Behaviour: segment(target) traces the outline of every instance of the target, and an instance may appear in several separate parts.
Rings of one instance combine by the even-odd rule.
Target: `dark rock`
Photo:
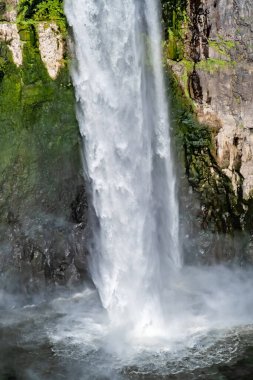
[[[87,260],[88,253],[87,248],[87,218],[88,206],[84,186],[77,186],[76,199],[72,202],[69,210],[75,218],[75,223],[44,216],[39,223],[35,220],[21,220],[11,209],[7,213],[5,227],[2,227],[4,232],[0,241],[0,278],[6,291],[13,293],[23,292],[23,294],[30,295],[44,291],[48,285],[52,290],[56,286],[67,287],[80,284],[89,279]]]
[[[201,0],[190,0],[190,11],[191,23],[190,25],[192,37],[191,40],[191,57],[195,63],[196,62],[208,58],[208,51],[209,53],[208,44],[208,40],[210,33],[211,27],[209,17],[209,13],[208,9],[205,5]]]
[[[0,15],[2,15],[6,10],[6,3],[4,2],[0,2]]]
[[[78,187],[75,199],[71,204],[71,217],[74,223],[82,223],[85,225],[87,224],[88,204],[85,188],[85,187],[81,185],[81,186]]]
[[[201,84],[199,76],[196,70],[193,70],[189,77],[189,92],[191,96],[192,99],[199,103],[202,103],[203,99],[203,96]]]

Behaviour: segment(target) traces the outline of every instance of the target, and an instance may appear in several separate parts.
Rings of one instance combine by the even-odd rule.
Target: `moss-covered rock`
[[[59,213],[66,212],[65,207],[61,202],[57,201],[59,190],[67,176],[76,175],[81,166],[78,149],[78,128],[75,116],[74,95],[67,67],[63,69],[55,82],[50,78],[41,60],[32,26],[26,26],[26,42],[24,46],[24,63],[22,67],[18,68],[12,63],[10,54],[2,44],[1,58],[5,63],[3,70],[3,77],[0,84],[1,95],[0,110],[1,125],[0,130],[2,144],[0,166],[2,172],[14,179],[16,190],[10,185],[9,181],[5,179],[4,188],[0,205],[2,211],[0,217],[4,217],[4,210],[8,211],[9,207],[17,206],[16,198],[23,198],[22,203],[24,207],[26,202],[23,194],[29,192],[34,195],[27,198],[27,202],[37,202],[38,193],[44,193],[44,202],[50,201],[53,208]],[[24,178],[24,172],[30,173],[29,178]]]
[[[37,32],[38,12],[42,10],[42,2],[37,2],[37,7],[25,8],[29,2],[21,1],[18,22],[19,35],[22,41],[23,65],[16,66],[9,48],[5,42],[0,42],[0,137],[1,143],[0,162],[0,281],[9,290],[23,290],[27,292],[43,288],[44,283],[63,285],[83,278],[85,271],[85,228],[87,224],[87,206],[81,162],[79,130],[75,114],[75,97],[66,60],[55,80],[51,79],[41,57]],[[50,3],[49,11],[41,21],[54,19],[60,27],[66,22],[62,12],[56,21]],[[80,261],[84,267],[80,268]],[[13,288],[13,283],[18,284]]]
[[[202,227],[224,232],[231,232],[242,227],[241,221],[241,217],[244,213],[241,199],[235,195],[230,179],[224,174],[215,159],[215,154],[214,137],[217,131],[209,129],[209,127],[199,123],[193,109],[190,101],[184,96],[184,92],[178,85],[177,80],[172,73],[168,73],[169,77],[170,96],[173,100],[171,103],[171,109],[172,121],[178,145],[182,147],[180,155],[184,162],[186,172],[189,182],[193,189],[199,193],[200,198],[202,205]]]

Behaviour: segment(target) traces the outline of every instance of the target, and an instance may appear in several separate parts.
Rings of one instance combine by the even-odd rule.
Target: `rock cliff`
[[[180,0],[170,1],[162,0],[165,35],[164,53],[166,65],[170,68],[173,74],[174,92],[172,111],[176,108],[174,100],[176,95],[180,97],[179,104],[176,111],[176,123],[183,147],[187,173],[191,186],[199,193],[201,202],[200,213],[200,223],[203,227],[234,234],[234,230],[252,230],[253,225],[251,217],[253,189],[253,142],[252,131],[253,113],[252,106],[253,88],[252,53],[253,31],[252,27],[253,9],[251,1],[229,0]],[[178,95],[177,83],[183,91]],[[177,111],[181,106],[181,112]]]
[[[174,10],[178,24],[168,25],[174,36],[177,30],[177,39],[173,41],[175,49],[171,51],[171,41],[168,37],[167,53],[168,63],[175,74],[186,96],[192,101],[192,105],[200,122],[209,126],[213,134],[213,155],[223,173],[231,179],[234,192],[238,197],[241,193],[244,201],[252,197],[253,183],[253,141],[252,132],[253,112],[252,108],[253,86],[253,54],[252,50],[253,42],[252,22],[253,18],[253,8],[249,1],[223,0],[190,0],[182,4],[178,4],[179,8]],[[184,48],[180,56],[176,53],[183,40]]]
[[[232,181],[236,193],[241,186],[244,200],[252,197],[253,185],[253,137],[252,133],[253,111],[252,107],[253,95],[253,31],[252,27],[253,13],[253,8],[250,1],[218,0],[209,0],[207,1],[191,1],[189,5],[189,16],[192,21],[189,33],[190,56],[195,63],[194,72],[198,81],[198,90],[194,90],[191,78],[189,84],[192,98],[195,102],[200,121],[218,129],[216,139],[216,148],[217,160],[223,171]],[[199,97],[197,91],[201,91],[201,95]]]
[[[87,234],[87,213],[88,207],[83,178],[81,159],[79,153],[79,131],[75,115],[75,100],[66,57],[66,24],[61,1],[39,2],[23,0],[6,0],[0,2],[0,138],[1,142],[0,161],[0,287],[8,291],[21,291],[28,294],[43,289],[46,284],[54,286],[77,284],[86,277],[86,256],[85,245]]]

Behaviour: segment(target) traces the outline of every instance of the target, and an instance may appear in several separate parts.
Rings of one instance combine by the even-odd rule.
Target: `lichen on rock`
[[[0,3],[0,21],[10,22],[14,22],[16,21],[18,5],[19,0],[2,0]]]
[[[22,44],[18,31],[18,29],[16,24],[8,23],[0,23],[0,40],[6,42],[8,47],[10,50],[12,54],[13,60],[14,63],[18,66],[22,65],[23,61]]]
[[[42,60],[46,67],[51,78],[55,80],[63,64],[64,46],[63,39],[58,26],[55,22],[47,23],[49,22],[39,22],[37,26],[39,44],[39,48]]]

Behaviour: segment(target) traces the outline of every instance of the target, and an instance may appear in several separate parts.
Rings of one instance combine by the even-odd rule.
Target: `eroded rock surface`
[[[18,2],[19,0],[4,0],[0,1],[0,21],[15,22],[17,15],[17,8]]]
[[[17,25],[13,23],[0,23],[0,40],[6,42],[8,47],[12,53],[13,61],[17,66],[21,66],[23,62],[22,45],[22,44],[18,31]]]
[[[185,52],[183,60],[179,62],[170,62],[172,69],[179,79],[182,87],[195,104],[199,121],[208,125],[216,131],[216,159],[223,171],[231,180],[236,194],[241,191],[244,199],[248,199],[252,196],[253,188],[253,110],[252,106],[253,98],[253,9],[251,0],[189,0],[187,12],[190,19],[185,36]]]
[[[38,29],[39,48],[42,60],[46,67],[51,78],[54,79],[56,78],[63,63],[64,46],[62,36],[57,25],[53,22],[49,23],[43,22],[38,24],[37,31]]]

